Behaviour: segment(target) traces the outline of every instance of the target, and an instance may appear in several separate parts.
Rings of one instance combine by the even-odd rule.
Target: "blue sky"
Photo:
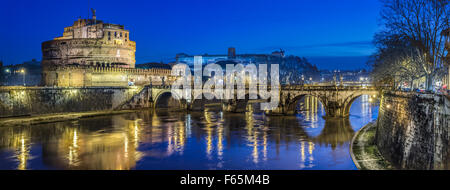
[[[113,23],[125,25],[126,29],[130,30],[130,38],[137,42],[136,63],[142,63],[154,61],[168,61],[174,58],[176,53],[201,54],[205,53],[214,54],[224,54],[230,46],[236,47],[237,53],[269,53],[280,48],[286,49],[287,54],[307,57],[320,68],[329,69],[348,69],[365,67],[364,58],[372,53],[374,49],[371,43],[374,34],[379,28],[378,22],[380,6],[379,0],[183,0],[118,1],[114,0],[103,1],[97,0],[64,1],[58,0],[35,1],[29,0],[5,0],[0,8],[1,20],[3,26],[0,32],[0,39],[3,44],[0,48],[0,58],[6,64],[16,64],[35,58],[41,60],[41,43],[61,35],[64,27],[71,25],[79,16],[86,18],[89,11],[88,6],[97,9],[97,19]],[[339,62],[336,57],[344,58]]]

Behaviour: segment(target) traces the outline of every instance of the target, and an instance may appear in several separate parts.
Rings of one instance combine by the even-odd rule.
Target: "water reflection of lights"
[[[217,132],[218,134],[218,143],[217,147],[218,151],[218,156],[220,160],[222,160],[223,152],[224,130],[223,122],[224,120],[223,116],[223,112],[221,112],[219,113],[220,119],[220,121]]]
[[[319,112],[320,113],[324,113],[324,109],[323,106],[317,97],[311,96],[307,96],[303,98],[303,102],[301,105],[300,109],[303,110],[302,115],[305,117],[301,118],[306,121],[311,123],[310,129],[311,128],[317,128],[319,127],[319,123],[318,122],[320,118]],[[319,108],[319,104],[320,106],[320,111]]]
[[[362,99],[361,104],[361,111],[362,115],[366,115],[367,113],[368,96],[366,95],[362,95],[361,98]]]
[[[372,113],[372,109],[371,104],[375,101],[371,98],[373,97],[369,95],[362,95],[361,98],[361,113],[363,116],[367,115],[371,115]]]
[[[245,114],[246,121],[247,137],[247,141],[249,142],[249,146],[253,147],[252,152],[253,161],[255,164],[259,162],[259,158],[258,141],[258,131],[254,129],[255,122],[253,105],[251,104],[250,103],[247,107],[247,111],[248,110]]]
[[[313,152],[315,148],[315,144],[313,142],[309,142],[309,147],[308,147],[310,158],[309,156],[310,166],[314,160]]]
[[[19,163],[18,168],[16,169],[22,170],[26,170],[27,168],[27,162],[30,156],[30,148],[27,142],[24,134],[23,134],[21,135],[20,136],[20,147],[17,156]]]
[[[68,155],[67,157],[69,162],[69,166],[78,166],[79,162],[79,153],[78,140],[78,136],[76,128],[73,130],[72,143],[73,144],[69,145],[69,150]]]
[[[212,138],[213,132],[213,124],[211,118],[211,114],[213,114],[206,109],[205,109],[204,113],[204,117],[206,122],[205,126],[206,134],[206,152],[208,159],[212,159],[211,155],[213,147],[213,136]]]
[[[52,124],[52,130],[44,130],[49,139],[41,146],[45,146],[46,156],[52,156],[49,162],[50,168],[75,169],[133,169],[138,161],[144,162],[148,159],[166,159],[169,163],[180,158],[179,156],[187,156],[187,163],[198,158],[208,160],[198,166],[201,168],[205,165],[219,168],[236,167],[262,168],[274,164],[276,168],[286,166],[286,160],[293,161],[291,168],[306,168],[317,167],[317,163],[323,163],[323,155],[337,150],[329,147],[331,139],[349,134],[344,126],[335,130],[334,126],[322,129],[323,123],[319,113],[323,108],[316,97],[305,97],[302,109],[305,120],[319,122],[308,122],[304,125],[294,117],[277,117],[265,116],[254,110],[255,106],[249,104],[249,111],[242,115],[228,114],[213,111],[195,112],[188,114],[176,114],[154,113],[147,115],[141,113],[124,115],[111,116],[112,123],[106,123],[104,119],[92,118],[92,121],[80,120],[81,124],[75,126],[71,123]],[[14,159],[19,164],[13,166],[19,169],[32,168],[30,160],[31,139],[28,133],[19,133],[15,131],[17,143],[14,147]],[[370,104],[366,103],[371,97],[367,96],[360,98],[354,108],[362,112],[366,109],[366,115],[371,113]],[[320,133],[324,138],[313,139],[316,133]],[[195,155],[191,154],[192,149],[203,153]],[[12,135],[4,136],[0,140],[11,139]],[[168,167],[179,167],[176,163]],[[241,140],[240,144],[232,143]],[[278,148],[286,145],[286,149]],[[99,125],[101,128],[90,127]],[[290,159],[284,158],[288,154]],[[308,111],[310,116],[305,117]]]
[[[217,147],[217,153],[220,160],[222,159],[223,151],[223,126],[218,126],[217,131],[218,140]]]
[[[182,122],[177,122],[167,127],[167,134],[168,146],[167,150],[168,155],[170,155],[176,152],[183,154],[186,139],[184,138],[186,137],[184,123]]]
[[[264,161],[267,161],[267,143],[268,145],[267,139],[268,141],[267,137],[267,133],[268,127],[266,126],[264,131],[263,132],[263,157]]]
[[[305,150],[304,141],[301,141],[300,146],[301,151],[300,149],[301,155],[301,163],[303,167],[304,165],[304,163],[306,158],[305,154]]]
[[[186,127],[186,135],[189,137],[191,134],[191,127],[192,129],[191,122],[192,122],[191,119],[191,114],[187,114],[186,117],[185,125]]]
[[[254,139],[255,139],[253,143],[253,151],[252,153],[253,157],[253,161],[255,164],[258,163],[259,159],[258,144],[257,140],[257,136],[255,136]]]
[[[124,138],[124,154],[125,158],[128,158],[129,157],[128,146],[128,138],[126,135]]]
[[[315,145],[313,142],[309,142],[302,140],[301,139],[300,146],[300,161],[299,166],[301,169],[306,168],[310,168],[314,166],[313,161],[314,161],[314,157],[313,152],[314,154]],[[307,150],[304,149],[307,147]],[[308,160],[308,164],[306,164],[307,162]],[[307,144],[307,145],[305,144],[306,142]]]
[[[135,147],[138,147],[139,139],[139,134],[140,128],[139,130],[138,120],[135,120],[134,123],[133,132],[134,130],[134,140],[133,138],[135,145]]]

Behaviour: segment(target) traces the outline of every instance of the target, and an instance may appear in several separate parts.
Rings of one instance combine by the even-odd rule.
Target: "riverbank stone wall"
[[[417,169],[421,170],[442,169],[450,170],[450,132],[449,127],[450,102],[447,97],[433,94],[422,94],[399,92],[385,92],[382,98],[377,122],[376,143],[378,148],[383,156],[388,160],[398,169]]]
[[[116,110],[122,106],[138,95],[143,88],[137,87],[60,87],[0,87],[0,118],[23,116],[28,116],[59,113],[80,112]],[[141,108],[148,104],[144,101],[137,101],[142,105],[134,106]],[[133,106],[128,106],[128,108],[133,108]]]

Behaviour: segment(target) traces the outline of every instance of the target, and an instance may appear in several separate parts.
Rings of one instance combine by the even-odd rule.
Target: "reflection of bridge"
[[[285,85],[280,88],[280,100],[278,108],[271,111],[267,111],[267,114],[278,115],[290,115],[295,113],[299,101],[306,96],[310,96],[317,97],[324,107],[326,112],[326,117],[348,117],[349,115],[350,108],[354,100],[363,95],[377,96],[378,91],[375,87],[361,86],[309,86]],[[159,107],[166,107],[174,103],[174,99],[171,100],[172,94],[170,86],[146,86],[136,95],[140,101],[148,102],[150,107],[158,108]],[[231,99],[233,100],[216,100],[216,102],[221,104],[224,111],[241,113],[246,111],[246,106],[250,101],[247,95],[247,99],[243,100]],[[177,101],[178,105],[181,109],[194,110],[202,110],[207,102],[211,102],[211,100],[199,99],[188,102],[184,100]]]

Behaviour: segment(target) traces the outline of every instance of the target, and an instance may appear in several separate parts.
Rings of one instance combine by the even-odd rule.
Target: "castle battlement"
[[[46,86],[60,86],[64,87],[77,86],[126,86],[130,85],[130,81],[134,85],[147,85],[151,84],[158,85],[163,84],[163,80],[167,84],[172,83],[177,78],[171,76],[171,70],[159,68],[143,69],[112,67],[84,66],[85,65],[67,65],[63,66],[47,68],[43,75],[44,81],[47,81]]]

